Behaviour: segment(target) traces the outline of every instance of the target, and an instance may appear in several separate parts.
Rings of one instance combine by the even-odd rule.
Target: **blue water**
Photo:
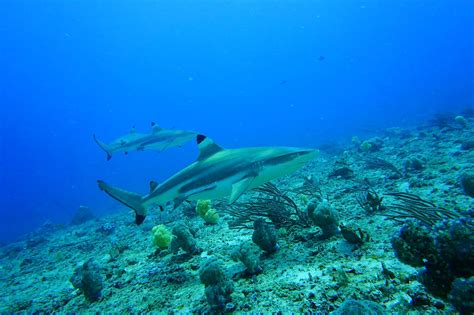
[[[425,121],[438,111],[455,110],[474,103],[474,2],[469,0],[447,1],[268,1],[35,1],[5,0],[0,2],[0,66],[1,140],[0,149],[1,199],[0,240],[12,240],[46,221],[68,223],[78,205],[86,205],[99,214],[117,211],[117,203],[98,190],[95,180],[100,178],[133,191],[145,192],[150,179],[162,180],[195,159],[196,149],[192,144],[162,153],[145,152],[114,156],[110,162],[91,139],[94,133],[107,142],[127,132],[134,125],[140,131],[148,131],[152,120],[167,128],[192,129],[206,134],[225,147],[265,145],[315,146],[332,141],[349,140],[352,135],[366,136],[364,132],[390,126],[405,126]]]

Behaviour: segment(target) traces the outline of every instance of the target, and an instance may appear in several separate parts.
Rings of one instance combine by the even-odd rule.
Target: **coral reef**
[[[433,124],[407,128],[397,127],[378,132],[369,141],[378,151],[362,152],[350,141],[329,144],[317,159],[293,174],[246,193],[230,206],[226,200],[213,200],[210,209],[215,208],[221,217],[211,226],[196,213],[196,202],[184,202],[179,208],[165,207],[163,212],[149,210],[147,221],[138,227],[130,222],[130,213],[121,209],[97,219],[64,226],[48,223],[18,240],[0,247],[0,313],[101,313],[110,311],[120,313],[290,313],[340,313],[345,310],[368,313],[472,314],[473,278],[473,246],[472,199],[461,186],[461,175],[473,173],[474,151],[467,144],[474,133],[473,115],[463,114],[469,124],[463,129],[454,120],[455,114],[449,114],[444,122],[441,116],[442,129]],[[158,250],[153,241],[153,227],[164,224],[172,233],[169,250]],[[327,206],[320,223],[329,224],[333,237],[321,238],[321,230],[314,221],[317,208],[323,203]],[[422,162],[423,170],[409,170],[400,176],[391,166],[402,169],[403,163],[415,158]],[[201,265],[218,266],[200,281]],[[259,236],[252,226],[259,218],[263,227]],[[264,251],[252,242],[254,231]],[[330,217],[333,209],[337,209],[336,219]],[[77,262],[87,262],[76,269]],[[169,238],[164,236],[162,240],[166,245]],[[87,263],[92,256],[95,262]]]

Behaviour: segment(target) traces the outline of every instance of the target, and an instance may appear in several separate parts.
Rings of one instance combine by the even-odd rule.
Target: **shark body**
[[[276,178],[290,174],[300,168],[316,156],[318,150],[301,148],[283,147],[264,147],[233,149],[223,149],[206,136],[198,135],[197,140],[200,151],[199,157],[196,161],[169,178],[160,185],[150,185],[151,190],[148,195],[143,196],[111,186],[100,180],[98,182],[99,188],[118,201],[135,210],[137,224],[141,224],[145,218],[148,209],[157,206],[161,208],[172,201],[176,209],[184,200],[213,199],[228,197],[228,202],[232,203],[236,200],[245,192],[261,185]]]
[[[107,153],[107,160],[110,160],[113,154],[117,152],[124,152],[126,153],[134,151],[152,150],[163,151],[169,148],[183,145],[183,144],[193,140],[196,137],[197,133],[191,131],[164,129],[153,123],[151,133],[145,134],[136,132],[135,128],[132,128],[129,134],[120,137],[108,144],[101,141],[94,135],[94,141]]]

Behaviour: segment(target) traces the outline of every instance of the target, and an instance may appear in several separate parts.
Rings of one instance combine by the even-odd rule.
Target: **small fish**
[[[320,57],[319,55],[318,61],[324,61],[325,59],[325,57],[321,55]]]
[[[259,186],[276,178],[293,173],[315,157],[318,151],[314,149],[283,147],[264,147],[233,149],[224,149],[205,136],[197,135],[196,139],[200,151],[198,159],[159,185],[153,182],[150,186],[150,193],[144,196],[111,186],[99,179],[98,182],[99,188],[112,197],[135,211],[137,224],[141,224],[144,220],[148,209],[155,207],[162,208],[173,200],[175,209],[185,200],[213,199],[228,197],[229,204],[233,203],[245,192]]]
[[[126,153],[134,151],[152,150],[163,151],[172,147],[180,146],[192,140],[196,137],[197,133],[190,131],[164,129],[152,122],[152,132],[147,134],[137,133],[133,126],[129,134],[122,136],[107,144],[99,140],[95,135],[93,135],[95,142],[107,153],[107,160],[111,159],[113,153],[118,152],[122,152]]]

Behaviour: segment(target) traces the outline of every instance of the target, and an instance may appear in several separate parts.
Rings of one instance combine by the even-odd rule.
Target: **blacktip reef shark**
[[[169,148],[183,145],[184,144],[195,139],[197,133],[190,131],[167,129],[163,129],[153,122],[151,133],[145,134],[141,133],[137,133],[133,126],[129,134],[122,136],[107,144],[99,140],[95,135],[93,135],[95,142],[107,153],[107,160],[111,159],[113,153],[118,152],[124,152],[126,153],[134,151],[152,150],[163,151]]]
[[[290,174],[300,168],[315,157],[319,150],[312,149],[285,147],[265,147],[230,149],[224,149],[205,136],[197,135],[197,141],[200,153],[197,160],[166,180],[160,185],[150,182],[150,193],[144,196],[111,186],[99,179],[98,182],[99,188],[112,197],[135,211],[137,224],[142,224],[149,208],[158,207],[162,209],[173,200],[175,210],[184,200],[215,199],[228,197],[229,204],[233,203],[245,192],[261,185],[276,178]]]

